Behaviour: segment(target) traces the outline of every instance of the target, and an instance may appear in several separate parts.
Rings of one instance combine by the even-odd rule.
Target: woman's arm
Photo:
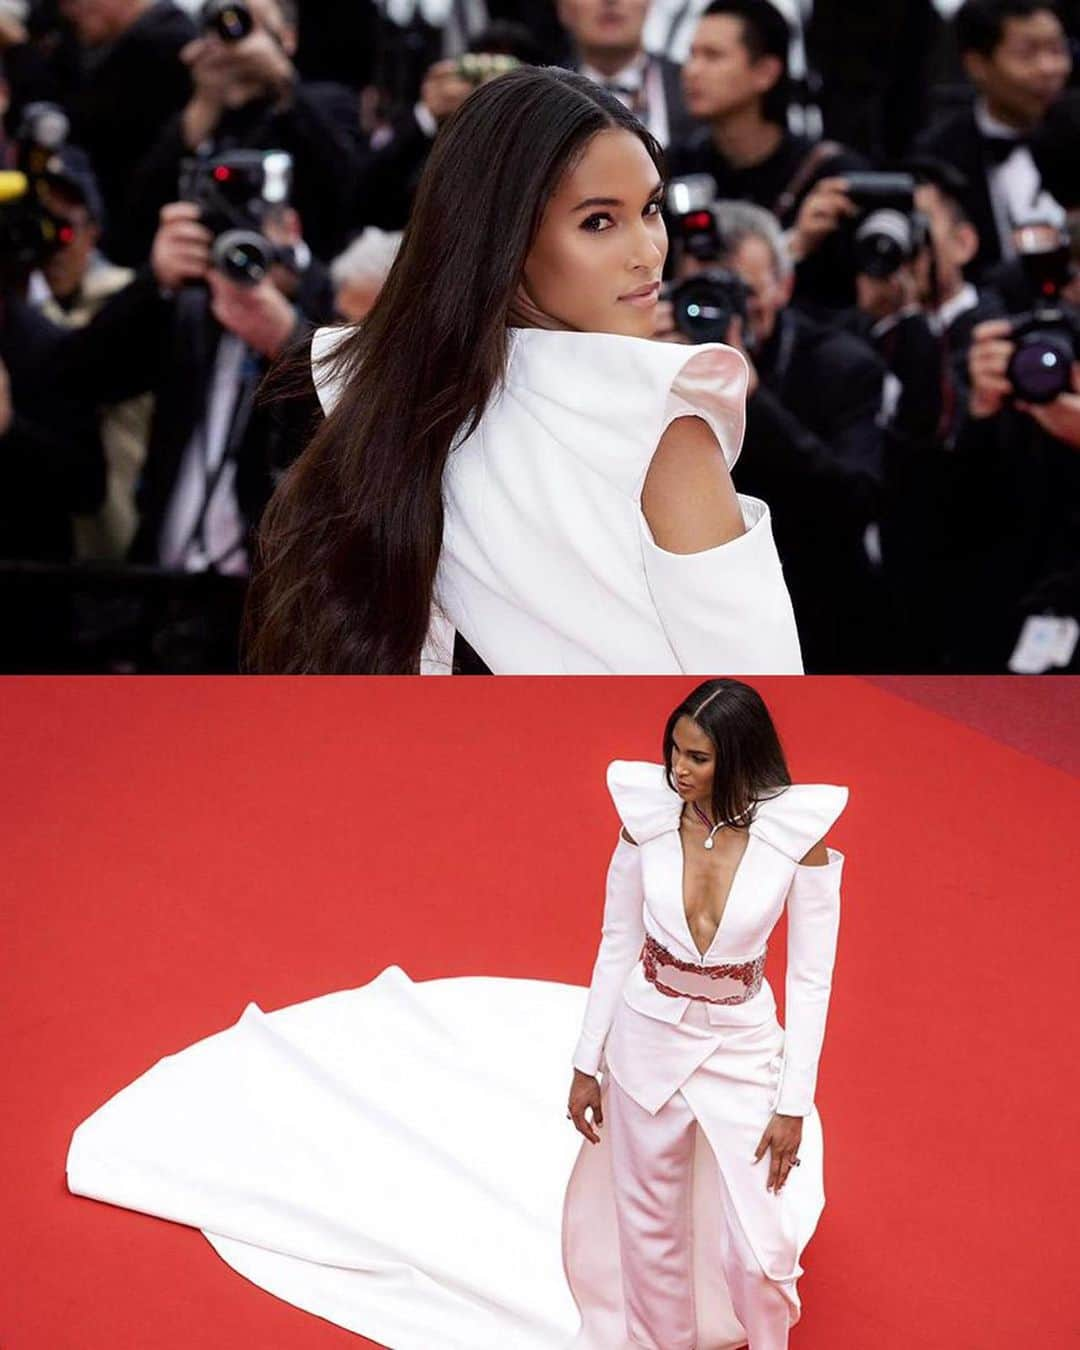
[[[644,938],[643,897],[639,850],[624,829],[621,833],[608,867],[601,939],[592,974],[580,1038],[573,1054],[573,1066],[581,1072],[591,1076],[596,1074],[624,981],[639,955]]]
[[[796,868],[786,899],[788,918],[788,946],[785,994],[785,1041],[782,1085],[775,1110],[780,1115],[807,1116],[813,1106],[819,1060],[823,1044],[837,940],[840,909],[840,882],[844,856],[827,849],[823,839],[807,852]]]
[[[675,554],[697,553],[728,542],[746,532],[743,517],[722,449],[708,423],[699,416],[680,416],[666,427],[651,462],[642,489],[641,506],[657,546]]]

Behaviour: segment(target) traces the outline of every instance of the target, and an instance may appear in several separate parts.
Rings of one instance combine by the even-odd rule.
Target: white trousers
[[[609,1133],[627,1332],[631,1344],[649,1350],[697,1350],[692,1258],[691,1200],[696,1130],[700,1129],[690,1104],[679,1090],[652,1116],[611,1079],[605,1118]],[[790,1306],[776,1284],[767,1277],[746,1239],[720,1172],[718,1172],[722,1264],[733,1308],[749,1338],[749,1350],[787,1350]],[[762,1187],[767,1180],[768,1155],[760,1161]],[[699,1011],[693,1004],[686,1016]]]

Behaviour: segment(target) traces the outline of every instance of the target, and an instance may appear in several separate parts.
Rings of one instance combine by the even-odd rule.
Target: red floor
[[[251,998],[266,1010],[365,982],[392,961],[416,978],[483,973],[586,982],[596,948],[603,872],[617,825],[602,785],[609,757],[656,758],[664,715],[691,685],[685,680],[500,681],[6,681],[0,705],[3,844],[0,1013],[7,1070],[0,1147],[5,1214],[0,1237],[0,1348],[10,1350],[357,1347],[362,1339],[280,1302],[225,1267],[197,1231],[68,1194],[63,1162],[73,1126],[157,1059],[233,1022]],[[786,739],[795,779],[849,783],[852,801],[831,840],[848,854],[840,956],[818,1100],[826,1131],[828,1208],[804,1259],[804,1318],[791,1337],[798,1350],[991,1350],[1068,1345],[1080,1334],[1075,1292],[1076,1098],[1070,1037],[1080,930],[1077,915],[1079,781],[968,724],[862,680],[758,680]],[[770,976],[782,988],[782,942],[775,942]]]

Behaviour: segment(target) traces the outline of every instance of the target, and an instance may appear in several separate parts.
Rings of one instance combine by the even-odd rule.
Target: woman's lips
[[[640,288],[636,291],[619,297],[620,301],[632,304],[638,307],[649,307],[655,304],[659,295],[660,282],[655,282],[646,288]]]

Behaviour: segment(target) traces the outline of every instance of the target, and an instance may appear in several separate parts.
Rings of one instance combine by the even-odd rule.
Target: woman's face
[[[642,142],[631,132],[619,128],[596,133],[550,199],[523,270],[513,321],[516,325],[650,337],[668,241],[661,209],[663,185],[659,174]]]
[[[716,752],[710,739],[695,721],[684,715],[678,719],[674,727],[671,760],[671,772],[680,796],[687,802],[694,802],[704,806],[711,802],[716,765]]]

